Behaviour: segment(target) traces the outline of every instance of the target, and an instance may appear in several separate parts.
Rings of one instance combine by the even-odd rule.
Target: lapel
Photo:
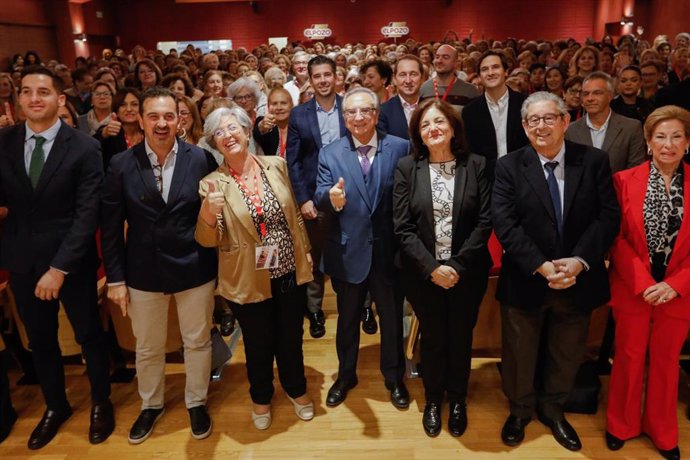
[[[305,108],[307,117],[307,123],[309,124],[317,151],[320,151],[322,147],[322,143],[317,114],[316,109],[316,102],[314,98],[307,103]]]
[[[584,160],[584,149],[580,148],[569,142],[566,142],[565,153],[564,195],[563,212],[563,219],[564,227],[567,220],[568,214],[573,202],[580,183],[584,168],[583,164]]]
[[[690,217],[686,211],[683,219],[671,257],[668,268],[669,271],[674,270],[675,272],[677,264],[687,260],[688,253],[690,252],[690,222],[689,224]],[[684,168],[683,172],[684,176],[683,183],[684,190],[683,191],[685,211],[689,209],[690,199],[690,166],[682,162],[680,166]]]
[[[233,213],[250,236],[254,239],[256,243],[261,244],[261,240],[255,226],[249,210],[246,205],[243,197],[236,183],[224,163],[219,166],[217,177],[217,185],[224,196],[227,204],[226,209]],[[259,166],[265,171],[268,177],[270,177],[269,172],[271,166],[265,166],[258,160]]]
[[[389,153],[387,136],[379,131],[377,133],[378,140],[377,151],[375,156],[375,160],[372,166],[370,181],[374,181],[371,186],[375,187],[374,201],[371,208],[373,214],[381,200],[381,196],[383,193],[383,183],[386,179],[386,173],[389,169],[390,154]]]
[[[178,145],[178,149],[175,161],[175,166],[168,196],[167,204],[166,208],[171,208],[173,204],[176,200],[181,188],[185,181],[191,159],[190,157],[189,146],[178,138],[177,141]]]
[[[61,121],[61,126],[54,141],[51,149],[40,176],[35,191],[35,195],[38,196],[42,193],[64,159],[69,150],[69,144],[72,134],[68,126]]]
[[[589,146],[593,146],[591,137],[588,126],[587,127],[584,116],[578,120],[572,123],[568,129],[572,135],[572,141],[578,143],[583,144]]]
[[[403,121],[406,126],[407,124],[407,120],[405,116],[404,109],[402,104],[402,100],[400,96],[396,96],[398,97],[393,98],[390,103],[392,104],[393,111],[396,115],[397,120],[394,121],[398,122]]]
[[[347,129],[345,125],[344,119],[342,111],[342,103],[343,99],[342,96],[336,95],[336,101],[338,113],[339,122],[340,130],[340,137],[344,137],[347,133]]]
[[[512,151],[511,147],[516,141],[516,133],[519,133],[524,130],[521,122],[522,118],[520,113],[522,105],[519,100],[519,95],[508,87],[509,95],[509,100],[506,131],[507,148],[508,152]]]
[[[452,234],[455,235],[457,231],[457,227],[460,217],[460,212],[462,208],[467,184],[467,158],[463,157],[456,160],[455,178],[454,185],[453,203]]]
[[[649,178],[650,168],[649,162],[645,162],[646,167],[637,168],[632,172],[633,185],[627,188],[627,199],[629,203],[629,207],[632,211],[632,216],[633,224],[630,229],[635,233],[634,237],[640,246],[645,248],[644,254],[648,254],[647,247],[646,236],[644,228],[644,224],[643,207]],[[626,203],[620,203],[622,210],[626,205]],[[689,194],[685,192],[686,198]],[[687,178],[685,182],[687,185]]]
[[[150,161],[146,153],[144,141],[133,147],[133,154],[135,158],[140,179],[143,183],[156,208],[159,210],[163,210],[166,206],[166,204],[158,190]]]
[[[551,201],[550,194],[539,157],[533,147],[529,146],[523,152],[522,173],[527,182],[534,191],[537,198],[547,211],[552,221],[556,224],[555,212]]]
[[[26,170],[24,153],[25,151],[25,144],[26,128],[23,122],[14,132],[14,137],[10,140],[11,163],[15,173],[15,176],[24,188],[27,194],[27,196],[34,193],[28,174]]]
[[[433,242],[434,238],[433,204],[428,157],[419,159],[415,163],[415,175],[413,185],[415,186],[411,190],[411,200],[417,198],[422,204],[421,208],[425,210],[422,216],[422,221],[419,226],[424,230],[422,234],[425,241]]]
[[[611,115],[607,129],[604,141],[602,145],[602,150],[608,153],[621,132],[622,131],[622,127],[619,121],[618,115],[612,111]]]
[[[343,160],[347,169],[354,181],[356,187],[363,200],[371,213],[374,208],[369,196],[369,194],[365,183],[358,157],[358,154],[354,146],[353,139],[349,133],[347,136],[348,143],[346,144],[347,148],[343,153]],[[379,159],[378,156],[372,166],[376,165]],[[373,166],[370,173],[374,171]],[[378,145],[381,145],[380,140]]]

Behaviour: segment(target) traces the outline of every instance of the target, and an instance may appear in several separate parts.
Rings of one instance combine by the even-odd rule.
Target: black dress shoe
[[[466,402],[450,402],[450,410],[448,422],[448,428],[452,436],[458,437],[465,433],[468,424]]]
[[[200,440],[210,436],[212,429],[212,422],[205,405],[201,405],[188,409],[190,420],[192,436],[196,439]]]
[[[540,416],[539,419],[542,423],[550,428],[554,437],[557,442],[570,451],[578,451],[582,448],[581,443],[576,431],[565,418],[558,420],[554,420]]]
[[[390,391],[391,397],[391,401],[394,406],[399,409],[407,409],[409,406],[409,393],[403,381],[402,380],[394,383],[386,382],[386,388]]]
[[[316,312],[310,312],[306,315],[310,323],[309,331],[312,338],[319,338],[325,336],[325,319],[322,311],[320,310]]]
[[[222,336],[227,337],[231,335],[234,331],[235,327],[235,319],[234,315],[230,312],[225,312],[221,317],[219,322],[220,326],[220,332]]]
[[[525,436],[524,429],[531,420],[530,418],[521,418],[511,414],[506,420],[502,429],[501,436],[503,443],[509,446],[516,446],[523,441]]]
[[[89,434],[89,442],[92,444],[99,444],[106,440],[112,433],[115,427],[115,422],[113,410],[113,406],[109,400],[105,403],[101,404],[94,404],[91,410]]]
[[[72,414],[71,408],[65,412],[58,412],[50,410],[45,411],[39,423],[31,434],[28,443],[28,448],[32,450],[36,450],[41,448],[48,444],[55,436],[59,428]]]
[[[327,407],[335,407],[342,403],[346,398],[348,391],[356,386],[357,382],[351,383],[347,382],[343,380],[337,379],[331,387],[328,392],[326,402]]]
[[[378,330],[378,325],[373,311],[371,307],[367,307],[363,309],[361,316],[362,328],[364,332],[370,335],[376,334]]]
[[[678,446],[677,446],[669,450],[666,450],[658,449],[658,451],[663,458],[667,460],[679,460],[680,458],[680,451]]]
[[[156,423],[164,413],[165,408],[161,408],[159,409],[143,409],[130,430],[128,439],[130,444],[139,444],[145,441],[151,434]]]
[[[1,415],[5,418],[0,422],[0,444],[9,436],[13,426],[17,419],[17,413],[10,405],[8,413]]]
[[[424,410],[422,422],[425,433],[430,437],[437,437],[441,430],[441,417],[440,404],[432,402],[427,402]]]
[[[613,435],[609,432],[607,431],[605,435],[606,440],[606,444],[609,450],[616,451],[621,449],[624,445],[625,441]]]

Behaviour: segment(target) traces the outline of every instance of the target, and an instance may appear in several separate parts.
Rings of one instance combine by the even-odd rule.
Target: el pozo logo
[[[310,39],[316,40],[326,38],[332,36],[332,31],[327,24],[311,24],[310,28],[304,29],[303,35]]]
[[[390,22],[389,24],[381,28],[381,32],[385,37],[390,38],[397,38],[408,35],[410,31],[409,27],[407,27],[406,22]]]

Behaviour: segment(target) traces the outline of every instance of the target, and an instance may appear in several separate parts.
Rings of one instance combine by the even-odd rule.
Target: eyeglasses
[[[237,134],[241,131],[241,127],[235,124],[231,124],[223,128],[219,128],[213,132],[214,137],[218,137],[222,138]]]
[[[93,96],[97,98],[104,97],[110,97],[112,96],[111,92],[107,91],[102,91],[104,92],[95,92],[94,91]]]
[[[247,94],[249,95],[235,96],[234,95],[233,100],[239,102],[248,101],[254,98],[256,96],[252,94]]]
[[[189,111],[180,111],[178,115],[180,116],[178,117],[183,117],[185,118],[190,116],[191,114],[191,112]]]
[[[580,95],[582,91],[578,89],[572,88],[571,88],[566,91],[569,93],[575,95]]]
[[[542,120],[546,126],[554,126],[559,118],[564,117],[560,114],[547,114],[541,117],[537,116],[532,116],[525,119],[528,126],[533,128],[538,126]]]
[[[355,118],[359,114],[364,118],[370,118],[376,113],[376,109],[372,107],[363,107],[365,108],[349,109],[343,110],[343,115],[347,118]]]

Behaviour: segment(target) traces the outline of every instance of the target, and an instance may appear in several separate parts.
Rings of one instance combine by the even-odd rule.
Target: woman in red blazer
[[[613,177],[622,213],[621,230],[612,247],[610,275],[613,313],[616,322],[615,355],[610,381],[606,438],[608,449],[619,450],[626,440],[644,433],[648,435],[663,457],[669,459],[679,459],[677,413],[678,363],[680,351],[690,328],[690,219],[684,217],[685,204],[690,205],[690,167],[682,161],[690,144],[690,112],[675,106],[665,106],[653,112],[646,121],[644,129],[651,160],[637,167],[620,172]],[[649,355],[645,405],[642,409],[643,380],[647,351]]]

